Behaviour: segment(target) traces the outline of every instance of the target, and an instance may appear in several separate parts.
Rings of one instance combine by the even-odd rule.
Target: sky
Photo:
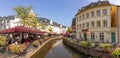
[[[16,12],[14,10],[15,7],[20,6],[32,6],[35,13],[36,14],[38,14],[38,17],[44,17],[52,20],[56,22],[66,26],[70,26],[72,21],[72,18],[74,18],[76,13],[77,13],[78,9],[79,9],[83,6],[85,6],[90,3],[93,2],[99,1],[97,0],[0,0],[0,16],[3,16],[16,15]],[[120,0],[109,0],[111,4],[120,5]]]

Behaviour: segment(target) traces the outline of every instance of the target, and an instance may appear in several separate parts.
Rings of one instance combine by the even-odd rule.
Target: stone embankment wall
[[[54,37],[49,39],[40,46],[32,51],[26,54],[25,57],[26,58],[34,58],[35,55],[36,57],[37,52],[47,45],[49,44],[49,42],[56,40],[62,39],[62,36],[57,36],[59,37]]]
[[[101,51],[99,51],[93,48],[89,48],[83,47],[79,45],[71,43],[70,41],[64,40],[63,39],[63,43],[81,52],[87,55],[89,55],[102,58],[114,58],[111,54]]]

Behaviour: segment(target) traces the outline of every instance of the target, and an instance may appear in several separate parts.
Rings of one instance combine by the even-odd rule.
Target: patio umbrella
[[[43,34],[43,32],[37,29],[35,30],[30,31],[31,33],[38,34]]]
[[[24,32],[27,33],[31,31],[31,29],[23,26],[17,26],[12,28],[6,29],[1,31],[0,33],[4,34],[5,33],[20,33]]]

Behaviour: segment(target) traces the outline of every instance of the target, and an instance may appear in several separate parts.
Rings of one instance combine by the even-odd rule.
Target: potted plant
[[[0,49],[3,53],[6,49],[6,45],[7,41],[6,43],[6,37],[4,36],[0,36]]]
[[[106,44],[102,43],[100,44],[99,45],[99,51],[109,52],[112,48],[112,44]]]
[[[39,44],[39,40],[34,40],[36,41],[33,41],[32,45],[36,48],[37,47],[38,47],[40,43]]]
[[[120,48],[116,48],[116,49],[112,51],[112,55],[116,58],[119,58],[120,54]]]
[[[87,42],[85,41],[80,41],[80,46],[87,47]]]
[[[15,54],[19,54],[23,52],[24,52],[24,51],[26,47],[27,46],[23,45],[19,44],[19,45],[14,44],[10,44],[8,47],[8,48],[11,52]]]
[[[109,52],[112,48],[112,44],[105,44],[104,50],[105,52]]]
[[[0,44],[1,46],[6,45],[6,37],[2,36],[0,36]]]

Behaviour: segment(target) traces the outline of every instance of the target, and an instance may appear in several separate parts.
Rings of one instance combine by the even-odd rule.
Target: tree
[[[46,29],[46,25],[48,24],[45,23],[40,21],[39,25],[43,31],[44,30]]]
[[[72,33],[73,32],[71,27],[68,27],[67,32]]]
[[[50,27],[48,28],[49,32],[53,32],[53,31],[52,27]]]
[[[31,6],[27,7],[21,6],[19,6],[13,9],[16,11],[17,15],[17,17],[21,18],[20,23],[24,24],[22,25],[25,26],[26,26],[28,22],[30,15],[29,17],[29,13],[32,8]]]
[[[17,7],[15,9],[16,13],[17,11],[17,16],[21,18],[20,23],[24,24],[23,25],[23,26],[27,26],[32,27],[36,29],[39,25],[39,22],[37,18],[35,13],[33,11],[31,6],[27,7],[21,6]]]
[[[43,30],[47,27],[45,25],[41,25],[41,29]]]
[[[36,28],[40,25],[38,19],[37,20],[36,15],[29,14],[29,18],[28,25],[36,29],[38,29]],[[30,22],[31,22],[31,23],[30,24]]]

